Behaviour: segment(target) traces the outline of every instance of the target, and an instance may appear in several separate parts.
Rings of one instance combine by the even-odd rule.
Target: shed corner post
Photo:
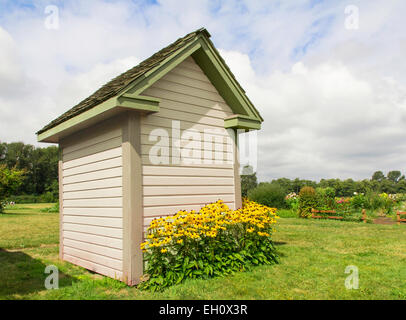
[[[238,130],[234,128],[233,131],[233,140],[232,138],[233,146],[233,155],[234,177],[234,192],[235,202],[234,200],[235,206],[234,210],[241,208],[242,206],[241,182],[240,175],[240,170],[239,151],[239,147],[238,143],[239,139],[238,134]]]
[[[58,172],[59,192],[59,259],[63,261],[63,207],[63,156],[62,147],[60,143],[59,142],[59,146],[58,155],[59,156],[58,163]]]
[[[140,114],[137,112],[127,112],[123,119],[123,139],[122,143],[123,161],[123,281],[130,285],[134,285],[138,284],[143,273],[143,255],[140,247],[143,237],[143,211],[142,170],[140,124]]]

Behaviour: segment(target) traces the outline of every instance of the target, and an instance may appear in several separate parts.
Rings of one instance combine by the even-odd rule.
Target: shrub
[[[351,198],[347,197],[336,198],[336,209],[341,212],[347,212],[351,211]]]
[[[377,210],[383,208],[385,204],[383,203],[385,202],[383,198],[379,196],[378,192],[368,191],[365,196],[365,207],[368,209],[373,210]]]
[[[0,213],[2,213],[6,202],[7,202],[5,198],[15,191],[20,187],[24,180],[25,170],[19,170],[15,168],[8,168],[5,164],[0,164]]]
[[[285,200],[285,192],[283,188],[279,184],[273,183],[262,183],[257,187],[253,189],[248,192],[248,197],[249,199],[265,206],[281,209],[282,208],[287,208],[287,204]]]
[[[45,194],[39,195],[30,194],[28,195],[14,195],[7,197],[7,201],[10,202],[14,202],[17,204],[39,203],[53,203],[59,201],[58,195],[53,194],[55,193],[50,192],[46,192]]]
[[[305,218],[309,218],[311,215],[311,210],[312,208],[316,208],[318,204],[317,197],[315,190],[313,187],[305,186],[300,190],[299,195],[299,209],[298,211],[299,217]]]
[[[385,213],[389,214],[393,213],[393,209],[395,204],[395,201],[389,197],[389,195],[385,193],[383,193],[378,196],[381,198],[382,204],[382,209],[383,209]]]
[[[285,198],[285,201],[288,207],[296,212],[298,210],[299,206],[299,197],[295,192],[291,192],[293,193],[289,193]]]
[[[215,203],[207,205],[198,212],[192,211],[179,211],[176,215],[153,220],[148,228],[147,239],[141,246],[146,262],[146,273],[150,279],[140,284],[140,288],[145,289],[158,290],[181,282],[187,278],[206,278],[225,275],[248,269],[253,265],[270,264],[277,261],[274,247],[271,238],[273,227],[277,220],[276,209],[272,209],[244,199],[243,208],[232,211],[220,200]]]
[[[364,194],[356,194],[351,200],[351,207],[356,210],[362,209],[366,207],[366,199]]]
[[[55,203],[52,207],[40,209],[40,212],[51,213],[58,213],[59,211],[59,201],[56,203]]]
[[[241,193],[243,197],[247,197],[249,191],[257,187],[258,185],[256,174],[251,167],[247,165],[248,166],[244,166],[243,171],[243,172],[240,178],[241,182]]]
[[[335,193],[335,189],[330,187],[326,187],[328,188],[317,188],[316,190],[317,204],[317,209],[320,210],[331,210],[335,208],[336,208]]]

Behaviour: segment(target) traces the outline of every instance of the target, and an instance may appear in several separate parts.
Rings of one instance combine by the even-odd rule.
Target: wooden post
[[[236,210],[242,207],[241,183],[240,176],[239,152],[239,140],[238,131],[237,129],[233,130],[228,130],[228,131],[232,138],[233,147],[233,155],[234,177],[234,209]]]
[[[367,218],[366,211],[365,209],[362,209],[362,219],[365,224],[367,222]]]
[[[59,159],[58,163],[59,191],[59,259],[61,260],[65,259],[63,257],[64,244],[63,239],[64,241],[63,228],[63,151],[62,153],[63,148],[61,144],[59,146]]]
[[[400,225],[400,213],[401,212],[397,211],[397,225]]]
[[[142,169],[140,131],[140,114],[136,112],[128,112],[124,118],[123,123],[123,141],[122,145],[123,155],[123,280],[129,285],[135,285],[139,283],[143,272],[143,254],[140,247],[143,237],[143,203],[142,180]]]

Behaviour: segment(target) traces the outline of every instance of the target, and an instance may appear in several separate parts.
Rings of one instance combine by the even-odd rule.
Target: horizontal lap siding
[[[221,199],[233,209],[235,198],[233,155],[233,142],[229,133],[224,127],[224,118],[234,114],[206,76],[192,58],[188,58],[178,66],[144,92],[143,95],[155,97],[161,100],[159,113],[147,115],[142,118],[141,135],[141,149],[143,165],[142,179],[143,189],[144,227],[148,226],[152,219],[173,214],[180,210],[198,210],[205,205]],[[160,140],[158,128],[165,129],[170,142],[169,153],[169,163],[154,164],[150,159],[150,150]],[[179,121],[180,127],[180,147],[182,151],[182,161],[178,164],[172,162],[176,159],[172,154],[173,121]],[[200,139],[200,143],[190,144],[191,131],[198,132]]]
[[[61,197],[63,204],[62,232],[63,238],[63,259],[88,269],[121,280],[123,273],[123,211],[122,145],[122,130],[119,121],[113,120],[88,129],[63,141],[62,145],[63,161],[63,192]]]

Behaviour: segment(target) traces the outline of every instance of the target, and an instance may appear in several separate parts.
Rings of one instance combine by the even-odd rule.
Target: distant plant
[[[398,197],[384,193],[379,194],[378,192],[370,191],[369,191],[365,194],[365,198],[364,207],[367,209],[374,210],[374,211],[378,210],[382,212],[383,213],[389,214],[393,213],[393,211],[394,207],[397,202]],[[398,199],[402,199],[401,195]]]
[[[316,208],[318,204],[316,192],[314,188],[313,187],[305,186],[300,190],[299,195],[299,209],[298,211],[299,217],[305,218],[309,218],[311,215],[311,210],[312,208]]]
[[[382,208],[384,211],[384,213],[389,214],[393,213],[393,209],[395,204],[395,200],[385,193],[383,193],[378,196],[381,198],[382,202]]]
[[[351,198],[349,197],[343,197],[339,198],[336,198],[336,208],[338,211],[345,212],[351,211]]]
[[[336,208],[335,193],[335,189],[330,187],[325,187],[327,188],[318,188],[316,189],[317,203],[317,209],[320,210],[331,210]]]
[[[5,198],[13,192],[18,189],[23,182],[24,178],[25,170],[19,170],[15,168],[10,169],[5,165],[0,165],[0,212],[1,214],[6,203]]]
[[[299,207],[299,197],[295,192],[291,192],[293,193],[289,193],[285,198],[285,201],[290,209],[297,211]]]
[[[257,177],[255,172],[253,172],[253,168],[251,166],[245,165],[247,166],[244,166],[242,174],[240,179],[241,181],[241,189],[242,197],[247,197],[249,191],[257,187],[258,186]]]
[[[59,211],[59,202],[56,203],[51,207],[40,209],[41,212],[50,213],[58,213]]]
[[[280,209],[285,208],[288,206],[285,200],[285,191],[279,184],[273,183],[262,183],[257,187],[253,189],[248,192],[248,198],[253,201],[266,206]]]
[[[362,193],[355,193],[355,194],[351,199],[351,207],[356,210],[362,209],[366,208],[366,198],[364,194]]]
[[[5,199],[9,202],[14,202],[17,204],[21,204],[42,203],[54,203],[58,201],[59,201],[59,196],[53,192],[49,191],[43,194],[39,195],[32,194],[14,195],[10,195]]]

